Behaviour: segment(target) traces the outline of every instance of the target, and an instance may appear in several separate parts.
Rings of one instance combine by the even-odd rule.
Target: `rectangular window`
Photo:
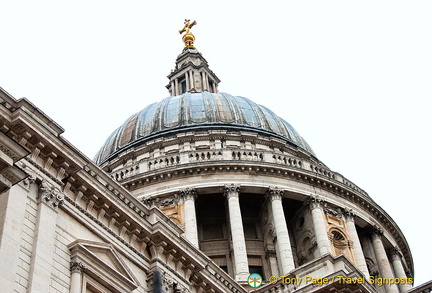
[[[182,94],[186,92],[187,91],[186,84],[186,80],[182,80],[180,83],[181,85],[181,92]]]

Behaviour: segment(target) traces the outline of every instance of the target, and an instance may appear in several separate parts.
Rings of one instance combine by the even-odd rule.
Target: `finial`
[[[194,42],[195,38],[193,34],[190,31],[190,30],[193,26],[197,24],[196,20],[191,22],[190,19],[185,19],[183,29],[179,30],[180,35],[181,34],[185,32],[185,33],[182,38],[183,41],[185,45],[184,50],[189,49],[196,49],[194,46]]]

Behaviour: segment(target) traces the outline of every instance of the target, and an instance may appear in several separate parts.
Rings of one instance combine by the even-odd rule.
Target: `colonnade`
[[[239,199],[240,187],[236,185],[225,186],[224,193],[227,200],[229,219],[229,226],[231,233],[233,245],[234,266],[234,276],[237,281],[246,281],[249,274],[248,259]],[[280,275],[287,275],[295,269],[295,264],[287,225],[282,202],[283,190],[269,188],[266,196],[271,209],[276,239],[276,250],[278,266]],[[381,238],[383,234],[380,229],[375,228],[370,236],[379,269],[383,278],[407,278],[402,264],[400,252],[397,248],[393,249],[389,260]],[[324,201],[316,197],[311,197],[308,202],[311,213],[314,232],[319,256],[330,254],[332,250],[324,218]],[[199,247],[197,223],[195,208],[196,193],[192,188],[179,191],[184,200],[185,222],[185,236],[194,246]],[[352,242],[353,255],[358,269],[365,277],[369,278],[369,272],[354,221],[356,216],[352,210],[345,210],[344,215],[348,234]],[[405,292],[412,287],[406,284],[397,286],[386,286],[387,293]]]

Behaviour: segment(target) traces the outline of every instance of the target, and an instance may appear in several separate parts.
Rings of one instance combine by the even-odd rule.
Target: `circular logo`
[[[261,274],[253,273],[248,276],[248,280],[247,281],[250,287],[254,288],[258,288],[262,285],[263,281]]]

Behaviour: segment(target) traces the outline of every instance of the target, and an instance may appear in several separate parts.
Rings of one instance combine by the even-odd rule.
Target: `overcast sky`
[[[198,22],[192,30],[196,37],[195,45],[221,80],[218,90],[235,95],[244,96],[271,109],[291,124],[311,146],[319,159],[334,171],[339,172],[365,190],[396,222],[405,234],[414,257],[416,285],[430,280],[432,193],[430,187],[432,141],[430,131],[432,124],[431,106],[432,88],[432,1],[256,1],[0,1],[0,86],[16,98],[26,97],[65,129],[63,136],[92,159],[108,136],[130,116],[150,103],[159,101],[168,96],[166,77],[174,66],[177,55],[181,53],[183,46],[179,32],[186,17]]]

